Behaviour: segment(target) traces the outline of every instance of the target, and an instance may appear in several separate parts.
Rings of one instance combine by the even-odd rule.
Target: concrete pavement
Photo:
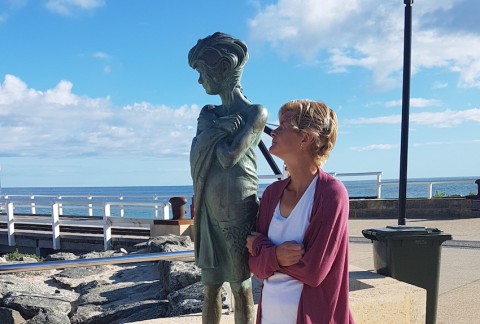
[[[480,309],[479,305],[480,291],[480,218],[464,219],[407,220],[407,225],[416,226],[434,227],[452,235],[453,240],[445,242],[442,246],[442,252],[440,270],[438,303],[437,308],[437,324],[465,324],[480,323]],[[361,231],[368,228],[380,228],[390,225],[396,225],[398,220],[378,220],[364,219],[362,220],[349,220],[349,227],[351,240],[350,247],[350,264],[354,265],[367,270],[373,270],[373,249],[370,243],[363,243]]]
[[[407,225],[416,226],[434,227],[452,235],[453,240],[445,242],[442,246],[442,251],[440,271],[437,317],[437,324],[465,324],[480,323],[480,309],[479,305],[480,291],[480,218],[471,218],[467,219],[443,219],[425,220],[419,219],[407,220]],[[350,219],[349,224],[349,231],[351,240],[350,247],[350,265],[367,270],[373,270],[373,247],[369,240],[364,238],[361,231],[368,228],[380,228],[398,223],[397,219]],[[149,320],[134,323],[138,324],[148,324],[201,323],[201,314],[195,314],[181,317]],[[222,316],[222,323],[234,323],[232,314]]]

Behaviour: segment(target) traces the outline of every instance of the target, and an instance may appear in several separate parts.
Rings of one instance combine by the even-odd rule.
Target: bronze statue
[[[247,47],[242,41],[226,34],[217,32],[197,42],[188,55],[189,65],[200,73],[198,82],[202,84],[207,94],[220,96],[222,105],[205,105],[199,114],[196,135],[192,142],[190,159],[195,199],[195,251],[196,263],[202,270],[202,281],[205,287],[205,297],[202,318],[203,323],[219,323],[221,315],[221,285],[229,281],[235,302],[235,323],[254,323],[254,313],[250,271],[248,267],[248,252],[245,247],[246,237],[253,229],[258,209],[257,189],[258,183],[255,148],[258,144],[267,119],[267,111],[264,106],[252,103],[243,95],[240,81],[244,65],[248,58]]]

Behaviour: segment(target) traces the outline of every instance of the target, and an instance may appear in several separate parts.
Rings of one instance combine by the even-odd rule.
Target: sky
[[[220,104],[220,97],[208,95],[198,82],[198,73],[188,66],[187,54],[198,40],[219,31],[233,35],[247,43],[249,54],[242,80],[245,95],[253,102],[264,105],[269,111],[268,123],[278,123],[278,108],[291,99],[311,99],[325,102],[338,114],[339,124],[337,143],[324,169],[328,172],[349,173],[382,171],[384,179],[399,179],[401,132],[404,10],[403,0],[269,0],[206,1],[190,0],[163,1],[143,0],[0,0],[0,174],[2,187],[123,186],[152,186],[191,185],[189,153],[199,111],[205,104]],[[479,0],[418,0],[413,3],[412,64],[408,149],[408,178],[480,176],[480,26],[478,22]],[[264,175],[273,173],[258,150],[258,173]],[[271,140],[264,134],[263,141],[269,148]]]

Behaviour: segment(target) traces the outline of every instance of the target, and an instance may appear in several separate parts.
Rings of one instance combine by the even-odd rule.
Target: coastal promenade
[[[445,242],[442,246],[442,253],[440,270],[437,318],[437,324],[467,324],[480,323],[480,307],[478,307],[480,296],[480,218],[469,218],[465,219],[440,219],[428,220],[418,219],[406,221],[409,226],[423,226],[431,228],[437,228],[453,236],[453,240]],[[372,228],[382,228],[389,225],[397,225],[397,219],[353,219],[349,221],[350,241],[350,265],[367,270],[373,270],[373,248],[371,242],[363,237],[362,230]],[[201,323],[201,314],[193,314],[185,316],[136,322],[134,324],[180,324]],[[222,323],[234,323],[233,314],[225,314],[222,318]]]
[[[479,305],[480,293],[480,218],[469,218],[465,219],[434,219],[428,220],[418,219],[406,221],[409,226],[422,226],[439,229],[452,235],[453,240],[445,242],[442,246],[437,313],[437,324],[467,324],[480,323],[480,309]],[[351,242],[350,247],[350,264],[368,270],[373,270],[373,248],[371,243],[363,237],[361,230],[369,228],[379,228],[397,224],[397,219],[389,219],[380,220],[365,219],[361,220],[349,220],[349,226]]]

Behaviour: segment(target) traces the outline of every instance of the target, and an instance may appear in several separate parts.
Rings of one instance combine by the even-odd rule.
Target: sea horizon
[[[170,195],[183,194],[187,196],[193,196],[193,184],[186,185],[132,185],[110,186],[22,186],[0,187],[0,195],[58,195],[65,196],[76,195],[130,196],[142,196],[144,195],[162,197]],[[477,186],[474,181],[480,178],[480,176],[461,176],[459,177],[441,177],[411,178],[407,179],[407,196],[420,197],[422,191],[427,192],[427,183],[423,187],[422,183],[449,182],[453,182],[450,184],[434,184],[434,191],[445,193],[447,195],[468,195],[473,193],[477,194]],[[350,196],[358,196],[367,197],[376,195],[377,187],[377,179],[348,180],[348,177],[338,177],[339,180],[343,182],[349,192]],[[398,187],[399,179],[381,179],[382,189],[382,197],[387,198],[392,198],[392,187]],[[262,178],[259,182],[259,190],[261,191],[275,180],[269,181]],[[463,183],[461,182],[472,181],[469,183]],[[386,189],[386,195],[383,193]]]

